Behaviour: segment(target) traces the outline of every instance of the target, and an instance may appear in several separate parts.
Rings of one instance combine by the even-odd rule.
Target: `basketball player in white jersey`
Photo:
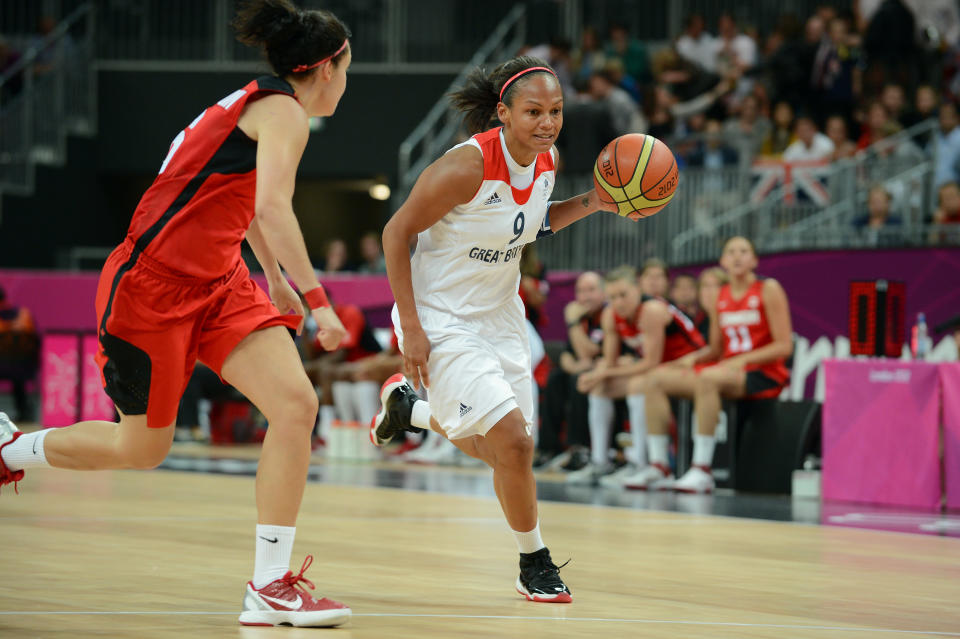
[[[408,198],[384,228],[383,243],[388,275],[396,301],[392,316],[404,360],[404,371],[414,388],[427,387],[430,402],[420,401],[402,375],[389,379],[380,393],[384,408],[371,424],[371,438],[378,446],[409,427],[431,428],[445,435],[467,454],[483,460],[494,469],[494,487],[520,550],[520,574],[515,588],[530,601],[564,603],[573,600],[540,536],[532,461],[534,443],[531,434],[533,411],[530,350],[519,292],[521,247],[605,207],[593,191],[562,202],[549,202],[555,180],[557,153],[554,145],[562,125],[563,94],[555,73],[538,58],[520,57],[503,64],[489,74],[475,70],[451,102],[465,114],[466,125],[478,135],[450,150],[422,173]],[[407,246],[415,235],[418,241],[412,260]],[[488,128],[495,116],[504,126]]]

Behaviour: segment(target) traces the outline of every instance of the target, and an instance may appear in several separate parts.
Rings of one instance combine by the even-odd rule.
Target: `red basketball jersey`
[[[140,252],[173,269],[204,280],[213,280],[227,273],[239,261],[241,243],[254,215],[257,142],[250,138],[236,125],[244,107],[253,97],[267,93],[280,93],[293,96],[295,91],[285,80],[271,76],[262,76],[207,108],[173,140],[157,177],[141,199],[132,219],[127,236]]]
[[[717,312],[723,347],[723,359],[763,347],[773,341],[762,298],[763,280],[758,278],[740,299],[733,299],[729,283],[722,286],[717,299]],[[763,364],[753,364],[746,367],[747,371],[759,370],[773,379],[784,382],[790,377],[783,358]]]
[[[662,362],[667,362],[675,360],[704,346],[705,342],[693,323],[684,313],[665,300],[644,295],[632,319],[628,320],[613,312],[617,331],[623,342],[640,353],[642,349],[643,338],[639,326],[640,319],[644,302],[654,299],[658,299],[666,304],[671,316],[671,321],[665,328],[665,338]]]

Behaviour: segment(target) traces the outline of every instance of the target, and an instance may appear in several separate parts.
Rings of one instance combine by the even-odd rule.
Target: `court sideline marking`
[[[449,619],[546,621],[575,622],[628,623],[637,624],[703,626],[757,628],[774,628],[792,630],[812,630],[898,634],[911,634],[937,636],[960,637],[960,632],[912,630],[862,627],[825,626],[802,624],[786,624],[673,620],[657,620],[620,618],[522,616],[500,615],[468,615],[413,613],[354,613],[353,617],[390,618],[426,618]],[[11,615],[146,615],[188,615],[237,616],[238,612],[174,611],[0,611],[0,616]]]

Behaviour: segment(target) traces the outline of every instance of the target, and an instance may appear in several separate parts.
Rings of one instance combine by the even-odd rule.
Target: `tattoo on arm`
[[[584,208],[588,208],[590,200],[589,196],[585,196],[581,199],[581,203]]]

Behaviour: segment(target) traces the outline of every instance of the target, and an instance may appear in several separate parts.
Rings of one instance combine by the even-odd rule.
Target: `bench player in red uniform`
[[[281,264],[304,295],[319,328],[322,347],[336,348],[345,332],[329,305],[309,259],[291,204],[297,169],[309,135],[308,117],[332,115],[344,91],[351,58],[347,28],[329,11],[300,11],[287,0],[255,0],[242,7],[234,23],[241,42],[262,47],[276,75],[260,77],[206,109],[174,139],[155,179],[136,209],[125,241],[107,258],[96,297],[99,337],[98,358],[106,391],[120,412],[120,423],[93,421],[24,435],[0,412],[0,485],[22,480],[25,469],[46,466],[71,469],[153,468],[165,459],[173,438],[178,401],[198,359],[249,398],[270,421],[255,482],[258,518],[254,575],[246,586],[240,623],[255,625],[331,626],[349,620],[350,609],[328,599],[315,599],[303,589],[309,555],[297,575],[289,567],[296,520],[310,463],[310,438],[317,412],[317,399],[288,331],[302,326],[303,305],[281,271]],[[239,252],[246,237],[269,280],[270,298],[253,283]]]
[[[659,369],[647,379],[646,400],[648,428],[666,431],[670,416],[668,396],[693,397],[697,427],[694,437],[693,463],[689,471],[671,485],[675,491],[700,493],[713,491],[714,481],[710,470],[714,449],[714,434],[721,406],[721,398],[752,399],[777,397],[790,380],[785,362],[792,352],[792,328],[787,297],[781,285],[773,278],[759,278],[755,273],[758,260],[753,244],[746,238],[737,236],[729,239],[724,246],[720,264],[731,279],[720,289],[714,310],[710,310],[710,337],[708,346],[680,360],[683,368]],[[697,366],[715,360],[715,365]]]
[[[647,441],[643,389],[645,376],[663,364],[672,362],[703,347],[704,341],[690,319],[670,303],[660,298],[641,294],[635,269],[626,265],[607,273],[605,290],[609,303],[603,312],[601,323],[604,331],[603,356],[594,369],[581,375],[577,388],[590,393],[588,418],[591,436],[593,479],[602,472],[606,463],[614,411],[613,399],[626,397],[634,442],[633,461],[636,467],[630,466],[600,479],[601,483],[615,487],[638,481],[647,472],[644,445]],[[640,355],[639,359],[622,358],[623,346]],[[655,459],[665,466],[666,459]]]

